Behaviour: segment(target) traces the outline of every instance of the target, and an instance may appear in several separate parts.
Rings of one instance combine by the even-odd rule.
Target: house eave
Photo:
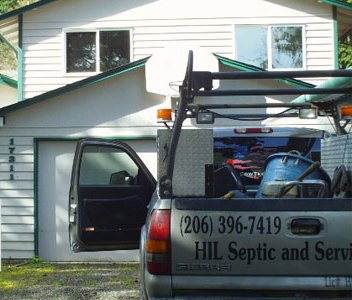
[[[25,100],[8,106],[6,106],[0,109],[0,118],[14,112],[31,106],[51,99],[69,92],[109,79],[128,72],[141,67],[145,65],[149,57],[142,59],[110,70],[90,77],[84,79],[64,86]]]
[[[0,15],[0,21],[11,17],[20,15],[28,11],[30,11],[42,6],[58,0],[41,0],[28,5],[22,7],[11,11],[4,14]]]
[[[342,8],[349,10],[352,10],[352,4],[346,3],[345,1],[339,0],[319,0],[320,3],[324,3],[328,4]]]

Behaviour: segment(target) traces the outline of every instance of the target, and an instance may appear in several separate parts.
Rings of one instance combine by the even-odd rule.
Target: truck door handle
[[[323,228],[323,224],[318,219],[312,218],[299,218],[292,220],[289,227],[290,227],[292,233],[296,235],[316,235],[320,233]]]

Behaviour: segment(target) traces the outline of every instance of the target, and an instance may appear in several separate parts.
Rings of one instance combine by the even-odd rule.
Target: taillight
[[[269,127],[265,127],[263,128],[237,128],[233,131],[238,134],[250,134],[267,133],[272,133],[273,131],[273,129]]]
[[[171,210],[154,210],[152,213],[151,219],[147,235],[146,248],[146,252],[147,268],[149,273],[154,274],[161,275],[165,275],[170,274],[170,222]]]

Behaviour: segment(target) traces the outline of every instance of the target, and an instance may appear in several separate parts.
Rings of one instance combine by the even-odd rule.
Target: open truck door
[[[123,142],[94,139],[83,139],[78,142],[76,149],[71,178],[71,183],[69,199],[69,221],[70,247],[74,252],[131,249],[137,249],[139,245],[140,231],[145,221],[148,205],[156,186],[156,181],[145,165],[132,148]]]

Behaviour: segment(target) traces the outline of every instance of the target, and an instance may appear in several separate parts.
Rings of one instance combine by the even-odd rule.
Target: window
[[[105,71],[125,64],[130,62],[130,30],[122,30],[118,31],[71,32],[66,33],[66,73],[79,72],[96,72]]]
[[[303,34],[303,26],[294,25],[278,26],[243,25],[235,27],[235,39],[236,59],[242,62],[254,65],[266,69],[300,69],[304,68],[304,62],[303,55],[304,51]]]
[[[273,154],[281,152],[288,152],[292,150],[297,150],[305,156],[315,161],[320,161],[321,142],[319,138],[299,137],[220,137],[214,138],[214,164],[219,166],[230,162],[238,172],[243,182],[246,186],[259,186],[264,172],[264,164],[267,157]]]
[[[80,184],[93,185],[135,185],[134,181],[138,174],[138,167],[134,162],[124,151],[110,147],[96,146],[88,146],[84,148],[81,162],[80,175]]]

